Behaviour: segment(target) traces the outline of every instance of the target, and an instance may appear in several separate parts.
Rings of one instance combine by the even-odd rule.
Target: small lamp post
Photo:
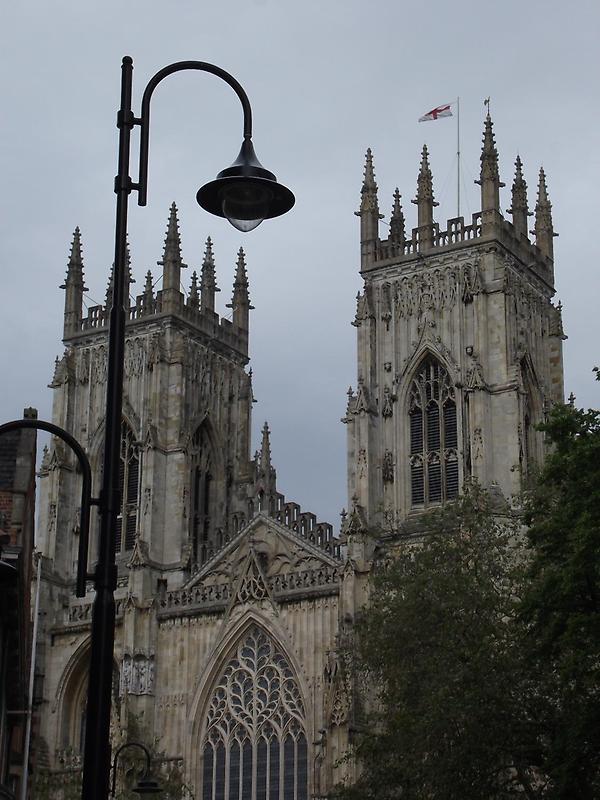
[[[109,324],[106,407],[102,488],[98,498],[91,498],[91,471],[89,461],[80,444],[65,429],[41,420],[18,420],[0,426],[0,433],[23,427],[42,429],[62,438],[77,456],[82,476],[81,525],[76,594],[84,597],[86,581],[93,580],[95,593],[92,609],[90,666],[84,750],[82,800],[106,800],[109,788],[110,766],[110,714],[115,621],[114,593],[117,583],[117,569],[115,559],[116,525],[119,508],[119,467],[125,340],[125,278],[127,271],[127,224],[129,195],[136,190],[138,194],[138,205],[146,206],[149,142],[150,102],[154,89],[165,77],[179,71],[194,70],[211,73],[231,86],[241,102],[243,111],[243,140],[239,155],[231,166],[223,170],[197,193],[198,204],[212,214],[226,218],[240,231],[250,231],[265,220],[288,212],[296,202],[293,193],[277,181],[275,175],[259,163],[252,144],[252,113],[247,95],[236,79],[220,67],[201,61],[180,61],[163,68],[152,77],[143,94],[140,117],[135,117],[131,108],[133,60],[127,55],[122,61],[120,109],[116,115],[119,132],[118,171],[113,188],[117,196],[112,306]],[[93,575],[87,573],[89,515],[92,504],[99,506],[100,520],[98,559]],[[131,132],[136,125],[140,127],[140,153],[138,182],[134,183],[129,174]]]
[[[162,790],[159,784],[155,779],[151,777],[151,757],[147,748],[142,744],[138,742],[127,742],[119,747],[116,751],[113,759],[112,768],[112,777],[110,798],[115,798],[116,782],[116,770],[118,758],[125,749],[132,747],[138,747],[144,752],[146,763],[144,771],[137,781],[132,791],[140,795],[159,794]]]

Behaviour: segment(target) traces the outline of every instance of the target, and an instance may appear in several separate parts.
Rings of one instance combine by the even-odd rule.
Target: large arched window
[[[88,680],[90,665],[89,650],[79,660],[67,679],[62,696],[61,731],[58,747],[64,754],[70,753],[76,756],[83,755],[86,727],[88,688]],[[116,665],[113,663],[111,717],[111,726],[117,730],[120,716],[120,700],[118,690],[119,683]]]
[[[421,363],[412,382],[409,395],[411,504],[416,507],[437,503],[456,497],[458,493],[457,417],[454,387],[447,372],[438,361],[431,356],[427,356]]]
[[[239,642],[214,690],[209,706],[203,743],[202,800],[308,800],[308,760],[304,705],[296,678],[286,658],[263,629],[253,625]]]
[[[132,550],[134,546],[137,526],[139,483],[140,476],[139,463],[139,451],[131,428],[123,420],[121,432],[121,446],[119,468],[120,506],[117,519],[116,536],[116,554]]]
[[[205,425],[201,425],[197,430],[192,440],[191,453],[191,512],[190,519],[193,562],[198,565],[204,563],[212,554],[210,537],[211,527],[214,523],[215,497],[214,469],[212,448]]]

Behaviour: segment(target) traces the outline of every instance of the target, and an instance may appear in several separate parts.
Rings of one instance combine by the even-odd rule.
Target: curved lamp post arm
[[[146,766],[142,777],[144,777],[150,774],[151,762],[151,758],[149,750],[142,743],[136,742],[127,742],[118,747],[114,754],[112,766],[112,772],[111,791],[110,795],[113,799],[115,797],[116,783],[116,769],[119,756],[123,750],[132,747],[138,747],[143,751],[146,759]]]
[[[0,437],[3,433],[24,428],[44,430],[60,438],[71,448],[78,460],[82,475],[82,484],[80,518],[80,535],[78,551],[78,561],[76,585],[76,597],[84,597],[86,593],[86,580],[92,580],[94,576],[87,573],[87,567],[89,540],[89,532],[90,510],[91,505],[98,505],[99,501],[91,497],[91,468],[88,457],[77,440],[65,430],[54,424],[40,420],[32,419],[13,420],[0,426]]]
[[[252,136],[252,114],[249,99],[244,89],[234,77],[223,69],[210,63],[192,60],[174,63],[158,71],[149,81],[143,94],[140,119],[135,118],[133,123],[141,126],[140,142],[139,181],[137,185],[133,184],[131,188],[136,188],[138,192],[138,205],[145,206],[147,201],[147,186],[150,118],[150,101],[155,88],[165,77],[176,72],[186,70],[197,70],[207,72],[220,78],[233,88],[241,102],[243,110],[243,132],[244,140],[250,140]]]

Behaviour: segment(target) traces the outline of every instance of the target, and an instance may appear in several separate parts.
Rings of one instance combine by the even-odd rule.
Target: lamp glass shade
[[[264,185],[264,183],[240,179],[231,181],[224,185],[221,191],[223,216],[237,229],[246,232],[255,228],[268,216],[273,194],[269,187]]]

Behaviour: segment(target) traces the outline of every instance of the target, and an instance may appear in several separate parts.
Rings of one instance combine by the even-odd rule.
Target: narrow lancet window
[[[457,418],[454,388],[447,372],[435,358],[428,356],[421,363],[413,380],[409,395],[410,471],[411,485],[411,505],[416,507],[439,503],[457,496],[459,479],[457,445]]]
[[[215,504],[214,489],[214,471],[212,450],[205,426],[200,426],[192,439],[191,456],[191,540],[193,561],[196,566],[203,563],[212,555],[213,549],[210,533],[214,524],[214,508]]]
[[[116,554],[132,550],[134,546],[137,526],[139,483],[140,474],[139,463],[139,451],[131,428],[123,421],[121,433],[121,445],[119,469],[120,506],[117,520],[116,535]]]

